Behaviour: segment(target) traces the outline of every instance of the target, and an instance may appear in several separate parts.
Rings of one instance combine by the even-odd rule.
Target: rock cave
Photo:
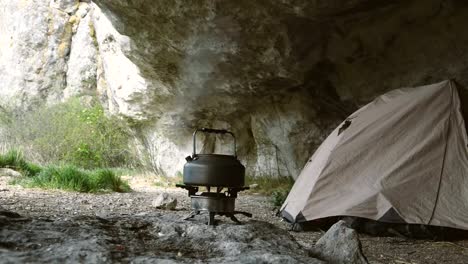
[[[0,112],[12,112],[13,117],[76,99],[83,103],[97,102],[106,116],[116,117],[124,123],[136,163],[166,180],[182,176],[186,156],[192,153],[192,134],[195,128],[209,127],[232,130],[237,136],[237,155],[248,177],[274,179],[289,178],[296,179],[308,160],[332,130],[352,113],[378,96],[393,89],[425,85],[451,79],[468,88],[468,62],[465,58],[468,47],[468,2],[456,0],[373,0],[310,1],[302,0],[215,1],[111,0],[0,0]],[[179,219],[187,214],[190,203],[185,191],[155,186],[150,178],[128,177],[133,192],[122,193],[86,194],[56,190],[32,189],[12,183],[18,175],[4,171],[0,177],[0,263],[355,263],[466,263],[468,259],[468,239],[456,243],[412,240],[400,237],[384,238],[363,236],[360,243],[354,231],[339,223],[335,226],[348,236],[351,254],[335,259],[327,255],[331,247],[325,239],[336,239],[335,233],[295,233],[275,212],[278,208],[271,205],[269,198],[254,191],[239,195],[238,208],[254,213],[253,219],[239,217],[246,224],[237,226],[223,220],[214,230],[197,220],[188,223]],[[202,153],[230,153],[230,142],[219,136],[202,136],[200,145]],[[161,192],[168,192],[180,201],[174,211],[157,208],[151,204]],[[3,152],[15,145],[8,135],[12,120],[0,116],[0,148]],[[32,159],[39,156],[30,151],[24,155]]]

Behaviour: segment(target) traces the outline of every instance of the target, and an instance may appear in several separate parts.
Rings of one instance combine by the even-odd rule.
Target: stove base
[[[183,220],[187,220],[193,218],[203,212],[208,212],[208,225],[215,225],[215,215],[225,216],[228,217],[237,224],[242,224],[235,216],[237,214],[242,214],[248,217],[252,217],[252,214],[247,212],[235,211],[235,201],[238,192],[249,189],[249,187],[215,187],[217,192],[211,192],[211,187],[205,186],[208,192],[199,192],[199,186],[194,186],[182,184],[176,184],[176,187],[179,187],[188,190],[191,201],[192,212]],[[227,189],[227,191],[222,192],[223,189]]]
[[[208,225],[215,225],[215,215],[219,215],[228,217],[237,224],[242,224],[235,216],[237,214],[242,214],[248,217],[252,217],[252,214],[245,212],[235,211],[235,198],[217,194],[209,194],[205,193],[204,195],[191,195],[192,213],[184,219],[187,220],[193,218],[198,215],[202,212],[208,212]]]
[[[194,211],[206,211],[219,213],[228,212],[234,212],[235,204],[235,198],[217,194],[213,193],[213,195],[208,195],[212,193],[204,193],[201,195],[191,195],[191,206]]]
[[[215,216],[216,215],[224,216],[228,217],[234,222],[237,224],[243,224],[234,216],[237,214],[241,214],[248,217],[252,217],[252,214],[250,213],[239,211],[229,212],[231,213],[225,212],[223,213],[206,211],[204,212],[208,212],[208,219],[207,224],[210,225],[216,225]],[[188,216],[183,219],[185,220],[189,220],[202,213],[202,211],[197,211],[193,210]]]

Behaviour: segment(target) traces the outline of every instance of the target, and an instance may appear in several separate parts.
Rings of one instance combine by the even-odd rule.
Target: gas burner
[[[175,185],[181,188],[187,189],[191,198],[191,205],[192,211],[184,220],[190,219],[202,213],[208,213],[208,225],[215,225],[215,215],[225,216],[228,217],[237,224],[242,224],[235,216],[237,214],[241,214],[248,217],[252,217],[252,214],[245,212],[235,210],[235,200],[237,196],[237,192],[249,189],[249,187],[237,188],[230,188],[225,192],[198,192],[198,187],[189,186],[180,184]]]
[[[196,216],[203,212],[207,212],[209,215],[208,225],[215,225],[214,215],[219,215],[228,217],[236,223],[241,223],[235,216],[237,214],[242,214],[248,217],[252,217],[252,214],[235,210],[235,202],[238,192],[249,189],[249,187],[244,187],[245,175],[245,168],[237,158],[236,151],[236,138],[232,132],[225,130],[203,128],[195,130],[193,134],[193,155],[186,157],[187,162],[184,166],[183,180],[184,184],[178,184],[175,186],[188,190],[191,203],[192,211],[190,215],[185,218],[187,220]],[[197,132],[221,134],[230,134],[234,140],[234,155],[206,154],[196,154],[196,136]],[[206,192],[199,192],[199,188],[206,188]],[[212,188],[217,190],[211,193]]]

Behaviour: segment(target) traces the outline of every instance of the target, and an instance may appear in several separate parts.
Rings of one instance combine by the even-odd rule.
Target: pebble
[[[250,189],[254,189],[258,188],[259,185],[255,183],[250,185],[249,186]]]

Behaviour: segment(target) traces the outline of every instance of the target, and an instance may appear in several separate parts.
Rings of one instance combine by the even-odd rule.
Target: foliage
[[[131,190],[129,185],[128,184],[128,183],[121,179],[121,177],[115,174],[112,170],[108,169],[100,169],[95,171],[94,171],[92,175],[93,175],[94,182],[96,186],[96,190],[110,190],[118,192],[128,192]]]
[[[183,176],[180,174],[177,175],[173,177],[161,176],[157,176],[155,179],[153,184],[156,186],[161,187],[175,187],[176,184],[183,184]]]
[[[135,159],[132,151],[128,150],[130,135],[123,120],[113,117],[106,116],[102,107],[99,103],[95,102],[86,107],[77,99],[72,99],[66,102],[51,106],[44,106],[29,112],[10,111],[4,114],[3,121],[6,135],[9,141],[17,148],[25,150],[29,157],[40,163],[59,164],[69,164],[80,167],[87,168],[130,166]]]
[[[253,177],[247,176],[246,181],[247,187],[253,184],[257,184],[259,186],[252,190],[252,191],[266,195],[271,195],[274,191],[282,189],[283,190],[289,190],[293,187],[294,182],[293,178],[289,177],[283,177],[285,176],[279,177],[261,176]]]
[[[259,177],[246,177],[246,182],[248,186],[253,184],[257,184],[258,186],[249,192],[254,192],[270,196],[271,197],[271,201],[274,206],[281,206],[285,200],[288,194],[294,183],[294,180],[290,177],[276,177],[263,176]]]
[[[27,162],[25,160],[22,153],[16,150],[11,150],[6,153],[7,154],[1,155],[0,156],[0,167],[3,168],[12,168],[12,169],[20,171],[23,175],[28,176],[34,176],[38,174],[42,169],[41,167],[35,164]]]
[[[274,191],[273,191],[271,195],[271,201],[273,205],[278,207],[282,205],[286,199],[289,193],[289,190],[282,189],[278,189]]]
[[[18,184],[22,184],[28,187],[36,187],[54,189],[59,189],[83,192],[97,192],[106,191],[127,192],[131,190],[128,183],[110,169],[82,170],[70,165],[62,166],[49,166],[45,168],[35,164],[27,162],[20,151],[15,150],[11,150],[0,156],[0,168],[11,168],[22,172],[24,178],[15,180],[14,183]]]
[[[68,165],[66,166],[49,166],[45,168],[36,176],[25,180],[23,184],[29,187],[37,187],[49,189],[59,189],[82,192],[100,192],[105,191],[126,192],[130,191],[130,186],[112,171],[108,169],[101,169],[90,171],[79,169],[73,166]]]

